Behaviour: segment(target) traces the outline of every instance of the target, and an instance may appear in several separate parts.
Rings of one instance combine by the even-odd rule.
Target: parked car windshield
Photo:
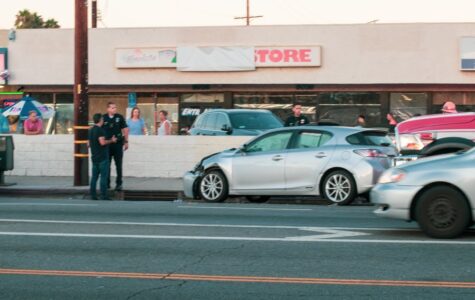
[[[238,129],[250,129],[265,130],[270,129],[279,128],[283,126],[281,122],[272,114],[266,113],[239,112],[241,113],[233,113],[229,114],[231,122],[233,128]]]
[[[384,132],[380,132],[367,131],[363,132],[359,132],[355,134],[349,135],[346,139],[348,143],[353,145],[376,146],[389,146],[393,145],[393,143],[389,136]]]

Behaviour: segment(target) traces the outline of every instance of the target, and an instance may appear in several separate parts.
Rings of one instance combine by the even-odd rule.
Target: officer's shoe
[[[118,191],[122,191],[123,187],[122,189],[122,185],[117,185],[115,189],[115,191],[120,192]]]

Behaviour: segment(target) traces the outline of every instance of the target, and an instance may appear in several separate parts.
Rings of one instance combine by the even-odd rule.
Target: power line
[[[253,16],[250,15],[250,0],[246,0],[246,16],[244,17],[236,17],[233,19],[246,19],[246,26],[249,26],[250,24],[250,20],[252,19],[259,18],[263,17],[263,15]]]

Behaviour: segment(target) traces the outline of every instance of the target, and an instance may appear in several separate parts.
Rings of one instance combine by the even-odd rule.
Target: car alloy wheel
[[[200,185],[200,193],[203,199],[207,202],[220,202],[224,201],[227,197],[228,189],[226,178],[224,176],[220,171],[215,170],[213,171],[207,172],[201,180]]]
[[[453,188],[446,186],[435,186],[425,191],[417,200],[415,211],[415,216],[418,223],[423,232],[432,237],[439,238],[453,238],[459,236],[470,225],[470,209],[464,196],[458,191]]]
[[[324,181],[323,186],[324,197],[329,200],[340,205],[346,205],[352,202],[355,196],[355,190],[356,190],[353,178],[348,172],[342,170],[338,170],[331,173],[326,177]]]

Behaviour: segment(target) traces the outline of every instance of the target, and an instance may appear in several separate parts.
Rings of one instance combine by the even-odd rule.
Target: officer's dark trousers
[[[116,179],[116,187],[121,186],[122,186],[122,172],[123,150],[123,144],[121,143],[117,143],[109,145],[109,171],[108,186],[110,189],[110,178],[112,174],[111,175],[110,168],[112,159],[113,159],[116,167],[117,176]]]

